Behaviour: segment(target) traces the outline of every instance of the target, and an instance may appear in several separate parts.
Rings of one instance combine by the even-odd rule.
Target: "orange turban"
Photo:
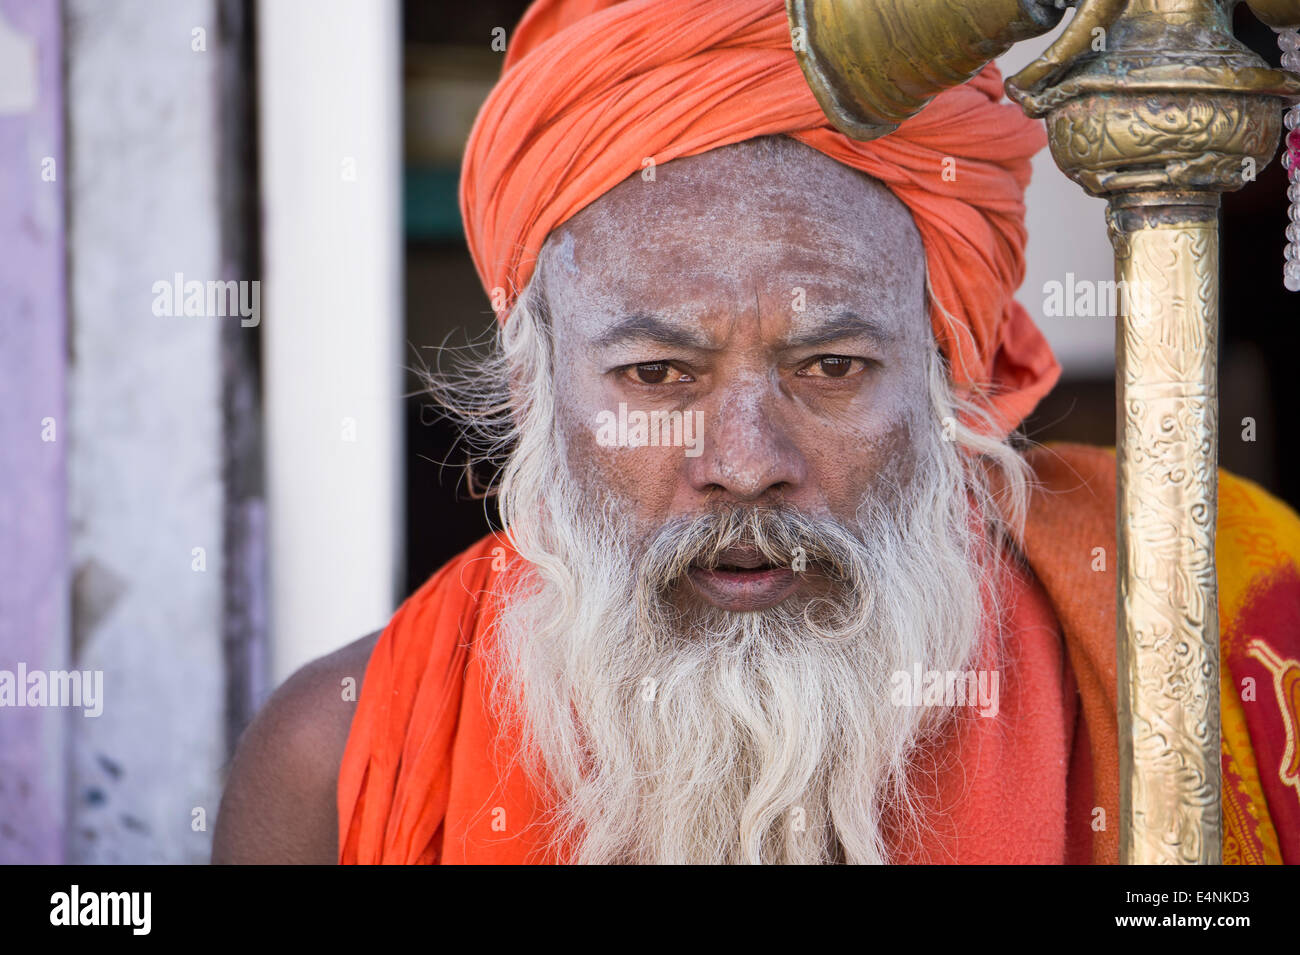
[[[1061,370],[1041,332],[1012,296],[1024,278],[1024,190],[1030,178],[1030,157],[1046,143],[1042,127],[1002,98],[1001,76],[991,63],[969,83],[945,92],[895,132],[874,142],[855,142],[834,129],[822,113],[796,61],[782,0],[536,0],[511,39],[501,78],[484,105],[469,137],[461,183],[461,210],[473,260],[502,320],[530,276],[546,235],[617,184],[640,171],[647,156],[659,164],[762,135],[785,134],[881,181],[910,209],[925,246],[932,294],[931,325],[960,392],[977,399],[994,414],[999,438],[1017,426],[1057,381]]]

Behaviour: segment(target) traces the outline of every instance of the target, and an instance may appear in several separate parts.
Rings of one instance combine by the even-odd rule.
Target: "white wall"
[[[66,4],[70,321],[70,492],[74,667],[103,672],[103,712],[98,718],[70,712],[73,776],[68,861],[76,863],[206,863],[225,756],[222,635],[222,458],[220,325],[230,318],[155,315],[153,285],[180,273],[192,281],[222,280],[217,179],[217,75],[215,1],[69,0]],[[195,30],[201,30],[206,49],[194,50]],[[194,809],[202,810],[203,828],[195,828]]]
[[[1073,272],[1077,280],[1114,281],[1113,253],[1106,230],[1105,200],[1092,197],[1059,170],[1047,147],[1033,160],[1033,179],[1027,193],[1029,244],[1027,254],[1027,275],[1018,297],[1046,336],[1063,368],[1063,377],[1086,376],[1104,377],[1114,373],[1114,318],[1105,317],[1048,317],[1044,315],[1044,284],[1053,281],[1065,283],[1067,274]],[[1019,43],[997,62],[1005,77],[1010,77],[1038,56],[1060,34],[1060,26],[1046,36]],[[1074,14],[1069,10],[1063,24]]]

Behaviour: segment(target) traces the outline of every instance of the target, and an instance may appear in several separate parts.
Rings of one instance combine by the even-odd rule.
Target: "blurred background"
[[[483,338],[494,320],[465,248],[456,195],[461,150],[477,109],[498,75],[507,37],[528,4],[515,0],[479,0],[472,4],[383,0],[0,0],[0,669],[103,671],[104,709],[0,708],[0,862],[206,862],[226,767],[238,737],[269,692],[302,663],[383,626],[400,601],[446,560],[486,532],[492,508],[467,490],[455,434],[420,395],[415,368],[438,365],[437,346]],[[1282,359],[1296,350],[1295,308],[1280,282],[1287,210],[1285,172],[1273,162],[1248,189],[1224,197],[1220,463],[1294,505],[1300,500],[1296,453],[1282,435],[1298,403]],[[1030,262],[1021,300],[1044,328],[1064,368],[1064,380],[1024,426],[1029,438],[1114,445],[1113,317],[1046,315],[1049,284],[1112,279],[1102,201],[1088,198],[1041,154],[1029,195]],[[1277,64],[1275,35],[1240,10],[1237,35]],[[1045,48],[1051,37],[1013,49],[1001,65],[1010,74]]]

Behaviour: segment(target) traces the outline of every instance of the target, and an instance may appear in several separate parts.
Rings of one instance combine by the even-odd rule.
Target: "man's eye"
[[[628,366],[624,371],[634,382],[651,385],[693,381],[690,375],[681,371],[668,362],[652,362]]]
[[[842,356],[822,356],[800,370],[797,374],[810,377],[843,378],[855,370],[855,366],[865,366],[863,360]]]

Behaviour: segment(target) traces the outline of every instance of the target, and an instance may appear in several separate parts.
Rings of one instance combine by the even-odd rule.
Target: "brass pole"
[[[1128,305],[1117,319],[1118,597],[1118,693],[1120,764],[1120,856],[1127,863],[1221,863],[1221,790],[1217,587],[1214,558],[1217,473],[1218,198],[1145,193],[1113,200],[1110,217],[1120,286]]]
[[[1215,864],[1222,861],[1221,751],[1218,602],[1215,562],[1218,446],[1217,360],[1219,281],[1219,194],[1242,187],[1273,158],[1280,136],[1283,107],[1300,89],[1297,78],[1276,70],[1232,37],[1231,16],[1237,0],[1129,0],[1105,19],[1090,45],[1056,49],[1008,82],[1008,92],[1033,116],[1046,116],[1051,149],[1059,166],[1093,195],[1108,197],[1108,223],[1128,307],[1116,318],[1118,506],[1117,680],[1120,771],[1120,861],[1127,864]]]
[[[1217,490],[1218,195],[1252,181],[1278,149],[1283,108],[1300,97],[1300,77],[1275,69],[1232,37],[1231,13],[1239,0],[1079,0],[1074,18],[1039,60],[1008,81],[1008,92],[1031,116],[1046,117],[1052,154],[1062,169],[1093,195],[1105,196],[1123,307],[1117,321],[1118,594],[1117,641],[1122,863],[1218,863],[1222,855],[1217,588],[1214,559]],[[1015,40],[1047,30],[1048,0],[786,0],[800,65],[829,119],[846,134],[864,139],[886,134],[944,87],[962,81]],[[1300,24],[1300,0],[1248,0],[1257,15],[1274,27]]]

